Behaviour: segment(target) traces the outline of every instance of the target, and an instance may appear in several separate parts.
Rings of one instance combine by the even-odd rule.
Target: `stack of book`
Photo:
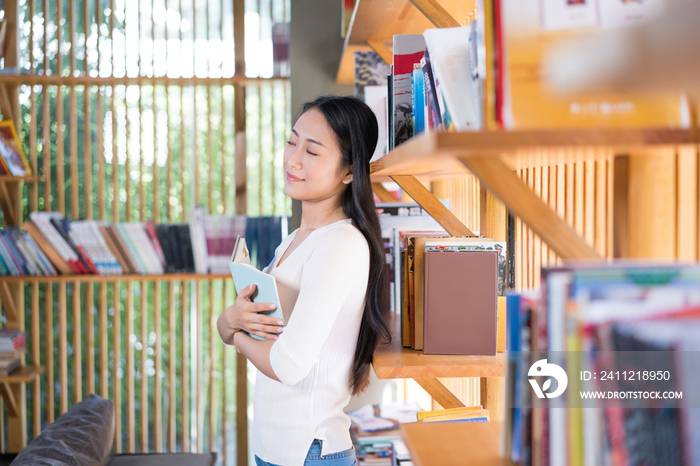
[[[26,348],[25,333],[19,331],[7,329],[0,329],[0,376],[6,376],[21,365],[21,358],[24,353]]]
[[[483,408],[480,404],[479,406],[456,408],[445,409],[421,412],[417,413],[417,421],[429,423],[438,422],[490,422],[489,410]]]
[[[366,405],[349,413],[352,423],[350,432],[359,464],[368,464],[380,466],[395,466],[399,464],[406,466],[409,459],[405,447],[401,441],[399,428],[400,424],[416,422],[416,414],[424,411],[414,402],[396,402],[374,405]]]
[[[613,264],[605,267],[587,266],[543,269],[541,292],[508,296],[508,368],[506,393],[507,407],[503,441],[504,453],[517,463],[527,465],[566,464],[580,465],[631,464],[700,465],[700,401],[699,392],[700,342],[700,266]]]
[[[244,236],[249,232],[259,260],[267,260],[281,240],[282,230],[286,225],[279,217],[252,219],[242,215],[231,216],[207,215],[200,206],[191,210],[189,223],[155,225],[152,221],[114,223],[92,220],[66,220],[60,212],[31,212],[29,220],[23,224],[24,232],[17,227],[7,227],[0,232],[0,275],[25,276],[44,276],[80,274],[117,275],[127,274],[158,275],[169,273],[225,274],[228,270],[228,260],[237,236]]]
[[[496,242],[489,238],[473,237],[451,237],[443,230],[396,228],[392,235],[392,257],[393,309],[400,315],[402,343],[404,347],[420,350],[428,354],[460,354],[493,355],[505,349],[505,299],[503,295],[507,281],[507,246],[505,242]]]

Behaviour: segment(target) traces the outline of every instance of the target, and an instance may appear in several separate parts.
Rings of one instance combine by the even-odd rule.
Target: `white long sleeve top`
[[[369,274],[369,246],[364,236],[352,223],[352,219],[345,219],[316,229],[277,267],[278,262],[295,236],[298,229],[287,236],[276,249],[274,261],[263,270],[276,278],[282,310],[286,324],[283,332],[271,347],[270,360],[272,368],[281,382],[274,381],[257,370],[254,397],[254,412],[252,426],[252,452],[265,461],[284,466],[302,466],[313,439],[322,440],[322,455],[343,451],[352,446],[349,430],[351,421],[343,411],[351,396],[349,382],[365,300]]]

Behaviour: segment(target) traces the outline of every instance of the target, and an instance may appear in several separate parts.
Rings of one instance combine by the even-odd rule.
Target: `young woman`
[[[390,340],[387,322],[385,255],[369,177],[369,161],[376,145],[378,134],[377,120],[368,106],[357,98],[332,96],[319,98],[304,105],[284,151],[285,193],[302,202],[301,226],[284,239],[277,249],[273,261],[264,271],[276,277],[285,322],[260,314],[261,310],[269,310],[269,304],[250,302],[255,285],[239,291],[236,301],[219,317],[218,328],[223,342],[234,345],[258,368],[254,395],[253,446],[257,465],[303,466],[310,465],[349,466],[357,464],[349,432],[350,418],[342,411],[352,396],[367,387],[371,360],[380,339]],[[252,338],[241,330],[266,338],[263,342]]]

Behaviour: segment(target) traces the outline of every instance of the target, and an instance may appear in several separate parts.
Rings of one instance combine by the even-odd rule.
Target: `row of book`
[[[0,376],[4,376],[21,366],[21,358],[26,352],[26,336],[24,332],[8,329],[0,329]]]
[[[439,130],[520,129],[611,126],[624,127],[690,127],[689,104],[684,94],[670,92],[655,92],[615,94],[593,94],[583,97],[558,95],[547,82],[548,50],[569,38],[595,38],[607,29],[627,27],[654,20],[663,10],[660,0],[636,2],[594,0],[525,2],[518,0],[478,0],[476,19],[467,26],[425,30],[423,34],[397,35],[393,36],[393,62],[387,65],[376,52],[355,52],[355,95],[364,99],[377,115],[380,128],[380,140],[373,160],[417,134]]]
[[[391,274],[394,310],[400,315],[401,327],[401,338],[403,346],[422,351],[427,354],[459,354],[492,355],[505,348],[505,299],[503,295],[507,279],[507,264],[506,243],[482,237],[452,237],[442,229],[405,229],[395,228],[392,232],[392,259],[393,265]]]
[[[237,236],[247,236],[255,259],[263,264],[271,260],[286,228],[286,217],[268,217],[252,218],[242,215],[231,216],[207,215],[202,207],[195,207],[190,212],[189,223],[157,224],[150,222],[126,222],[114,223],[92,220],[66,220],[60,212],[32,212],[29,220],[23,224],[24,232],[18,227],[6,227],[0,234],[0,274],[18,276],[47,276],[79,274],[118,275],[127,274],[158,275],[166,273],[226,274],[229,270],[228,263]]]
[[[607,266],[585,265],[542,269],[542,290],[508,296],[508,359],[506,399],[507,405],[503,439],[504,453],[516,463],[526,465],[610,465],[645,464],[700,466],[700,378],[697,374],[700,360],[700,266],[615,263]]]

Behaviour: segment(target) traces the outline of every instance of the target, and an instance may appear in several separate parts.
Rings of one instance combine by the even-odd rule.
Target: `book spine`
[[[166,262],[165,254],[160,240],[156,233],[156,229],[152,221],[148,220],[146,224],[148,234],[150,238],[156,253],[160,261],[162,267],[166,267]]]

